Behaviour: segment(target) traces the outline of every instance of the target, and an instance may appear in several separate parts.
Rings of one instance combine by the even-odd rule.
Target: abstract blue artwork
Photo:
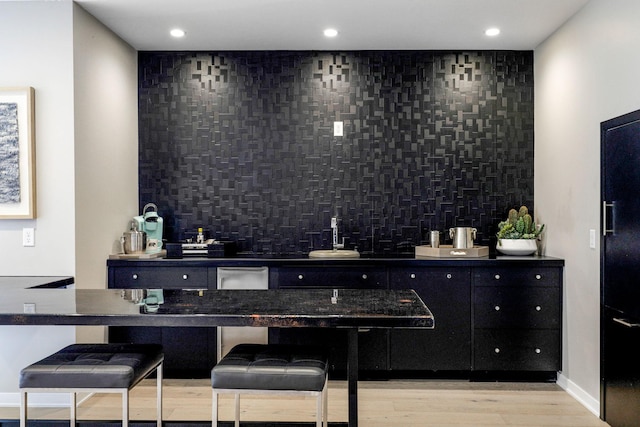
[[[18,103],[0,103],[0,203],[20,203],[20,192],[19,146],[18,117]]]

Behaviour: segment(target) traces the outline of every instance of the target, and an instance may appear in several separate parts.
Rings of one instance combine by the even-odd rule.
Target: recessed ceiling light
[[[485,35],[493,37],[494,36],[496,36],[500,34],[500,29],[498,28],[492,27],[494,28],[490,28],[485,31]]]
[[[338,31],[334,29],[329,28],[324,30],[324,35],[327,37],[336,37],[338,33]]]
[[[175,37],[176,38],[180,38],[184,36],[186,31],[179,29],[175,28],[177,29],[172,29],[170,32],[171,36]]]

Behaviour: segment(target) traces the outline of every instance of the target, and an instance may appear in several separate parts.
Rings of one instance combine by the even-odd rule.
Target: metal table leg
[[[348,413],[349,427],[358,427],[358,399],[357,395],[358,381],[358,328],[350,328],[348,331],[348,355],[347,366],[348,388]]]

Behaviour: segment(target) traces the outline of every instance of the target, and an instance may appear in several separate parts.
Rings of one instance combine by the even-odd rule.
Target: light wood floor
[[[473,383],[462,381],[392,380],[359,382],[359,425],[363,427],[477,427],[489,426],[546,427],[604,427],[608,426],[555,384],[539,383]],[[168,421],[211,420],[211,392],[209,380],[168,380],[164,381],[164,405],[163,418]],[[247,421],[310,421],[314,420],[315,402],[312,398],[247,396],[241,402],[241,419]],[[119,419],[121,412],[120,395],[98,394],[81,403],[78,412],[78,419],[107,420]],[[132,391],[130,407],[132,420],[155,420],[155,380],[146,380]],[[347,394],[346,383],[342,381],[329,381],[329,422],[347,421]],[[68,419],[68,409],[33,408],[29,412],[29,419]],[[233,397],[222,397],[220,407],[222,421],[233,419]],[[0,418],[18,419],[18,408],[0,408]]]

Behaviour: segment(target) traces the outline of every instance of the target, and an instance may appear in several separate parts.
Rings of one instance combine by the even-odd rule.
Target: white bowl
[[[537,246],[536,239],[498,239],[498,242],[496,248],[498,251],[506,255],[529,255],[535,253],[537,250]]]

